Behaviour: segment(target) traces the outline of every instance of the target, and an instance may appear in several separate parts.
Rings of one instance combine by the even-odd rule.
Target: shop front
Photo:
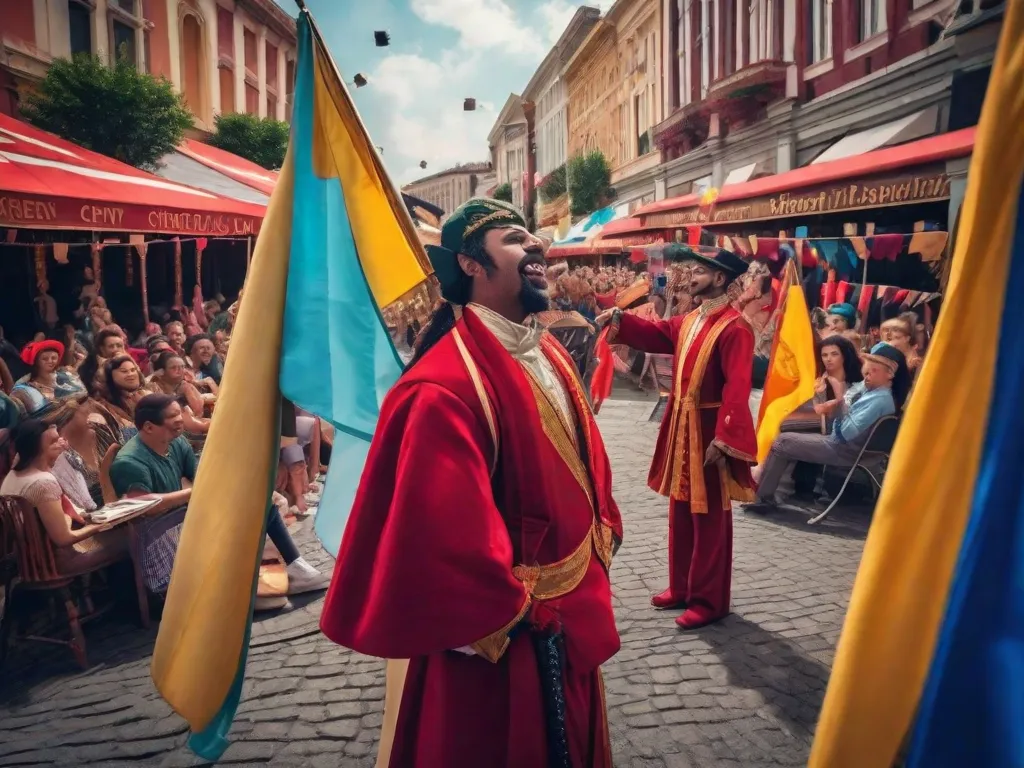
[[[50,332],[57,324],[70,322],[86,298],[102,294],[115,314],[137,331],[150,320],[160,320],[171,307],[191,301],[196,287],[206,296],[234,296],[243,282],[254,239],[261,226],[266,207],[153,175],[80,147],[9,116],[0,114],[0,228],[4,230],[0,251],[0,322],[9,337],[21,341],[38,331]]]
[[[627,240],[648,238],[651,242],[697,242],[712,237],[746,255],[771,261],[782,243],[789,241],[808,266],[818,263],[848,279],[939,290],[942,262],[962,197],[951,193],[959,170],[974,146],[974,128],[970,128],[830,162],[818,163],[781,174],[732,185],[698,195],[692,194],[655,202],[636,211],[632,217],[609,226],[601,236]],[[856,258],[846,262],[843,257],[846,253]]]

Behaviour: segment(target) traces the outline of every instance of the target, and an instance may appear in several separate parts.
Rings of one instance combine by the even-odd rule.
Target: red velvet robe
[[[615,341],[651,354],[674,354],[673,383],[649,475],[649,487],[670,498],[669,565],[669,590],[672,602],[688,605],[682,622],[695,626],[721,617],[729,612],[732,557],[731,500],[753,501],[753,488],[749,467],[756,462],[757,442],[749,407],[754,340],[752,331],[739,312],[724,302],[710,311],[698,309],[666,321],[651,322],[623,314]],[[727,456],[723,466],[703,467],[705,452],[713,441]]]
[[[404,768],[449,768],[459,766],[542,768],[547,764],[543,703],[536,658],[528,631],[520,631],[509,641],[507,632],[525,616],[533,625],[559,623],[565,635],[567,731],[574,767],[612,765],[599,666],[618,650],[607,569],[613,534],[622,539],[620,515],[611,495],[611,473],[604,447],[568,354],[548,335],[541,346],[568,387],[578,423],[583,459],[549,402],[520,365],[469,308],[454,329],[405,374],[385,400],[321,617],[321,628],[333,641],[367,655],[410,659],[389,765]],[[513,567],[556,564],[576,552],[584,555],[576,572],[579,585],[563,597],[542,599],[543,583],[530,584],[530,570]],[[466,656],[451,649],[472,645],[483,656]],[[602,546],[585,544],[593,531],[601,531]]]

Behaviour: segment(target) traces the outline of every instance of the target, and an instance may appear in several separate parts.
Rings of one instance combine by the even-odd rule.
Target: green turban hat
[[[453,301],[453,291],[461,282],[463,273],[458,261],[458,254],[464,253],[466,244],[473,238],[482,236],[487,230],[513,226],[526,227],[525,221],[517,209],[509,203],[487,198],[471,198],[453,210],[441,228],[441,246],[427,245],[426,250],[444,296],[448,301]]]

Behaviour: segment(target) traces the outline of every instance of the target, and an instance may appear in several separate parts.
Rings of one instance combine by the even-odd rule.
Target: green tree
[[[185,130],[192,126],[192,114],[166,78],[157,78],[137,70],[133,64],[121,56],[113,67],[108,67],[96,56],[80,54],[71,59],[55,59],[42,82],[26,98],[21,108],[22,115],[33,124],[91,150],[142,169],[153,170],[161,157],[174,149],[182,140]]]
[[[277,170],[282,166],[289,141],[289,127],[287,123],[270,118],[263,118],[243,113],[219,114],[215,120],[215,133],[209,140],[210,144],[247,159],[269,170]]]
[[[567,169],[567,183],[571,204],[571,214],[577,216],[586,215],[606,205],[615,195],[614,189],[610,186],[611,169],[601,150],[594,150],[588,153],[575,155],[569,161]]]
[[[546,202],[551,202],[567,192],[567,176],[566,165],[562,164],[547,176],[539,188],[542,199]]]
[[[509,203],[513,203],[513,193],[511,184],[507,182],[498,186],[495,190],[494,195],[494,199],[501,200]]]

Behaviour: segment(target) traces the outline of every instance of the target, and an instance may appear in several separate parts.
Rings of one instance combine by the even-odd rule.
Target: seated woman
[[[840,335],[830,335],[820,343],[821,374],[816,383],[814,397],[795,411],[782,423],[782,432],[819,432],[824,435],[830,431],[835,411],[849,387],[863,380],[862,365],[857,349],[850,340]]]
[[[188,381],[186,375],[186,366],[183,358],[176,352],[170,351],[159,354],[154,361],[154,373],[147,381],[148,389],[153,392],[161,392],[174,397],[182,403],[186,437],[197,454],[201,453],[210,425],[210,420],[203,417],[205,410],[204,399],[195,385]]]
[[[191,365],[196,385],[215,395],[217,394],[223,372],[223,362],[218,354],[213,340],[208,334],[201,334],[190,337],[185,343],[186,356]]]
[[[88,420],[92,405],[89,400],[69,399],[46,410],[40,418],[47,424],[55,426],[65,445],[65,450],[54,463],[52,472],[60,484],[62,489],[75,506],[86,511],[92,511],[118,499],[108,482],[104,487],[102,468],[105,462],[105,455],[100,450],[96,430]],[[114,454],[108,449],[106,461],[111,460]]]
[[[26,419],[19,424],[14,433],[14,443],[17,459],[13,469],[0,485],[0,495],[18,496],[26,500],[35,507],[48,536],[54,547],[56,566],[61,573],[68,574],[86,571],[118,561],[128,555],[128,541],[125,532],[120,529],[104,531],[103,526],[85,523],[80,510],[75,507],[52,472],[54,464],[65,448],[55,427],[36,419]]]
[[[744,508],[751,511],[764,511],[777,505],[776,494],[781,479],[789,463],[795,461],[804,461],[828,466],[849,467],[854,465],[875,422],[886,416],[901,413],[909,387],[909,376],[903,354],[893,346],[880,341],[864,358],[862,370],[863,380],[847,389],[835,412],[835,419],[831,432],[827,435],[793,432],[780,434],[775,440],[763,465],[757,491],[758,502]]]
[[[863,379],[861,371],[862,365],[858,351],[850,340],[840,335],[830,335],[819,344],[820,368],[821,374],[816,382],[814,397],[794,411],[782,424],[780,432],[812,432],[825,435],[831,431],[835,412],[847,389]],[[816,486],[822,478],[821,465],[809,462],[795,462],[791,472],[784,472],[780,482],[784,487],[792,474],[792,495],[807,497],[815,495]],[[755,480],[759,475],[761,470],[755,470]]]
[[[65,346],[54,339],[28,343],[22,350],[21,359],[31,370],[27,377],[12,388],[11,396],[21,404],[27,415],[32,416],[44,408],[49,402],[85,393],[85,388],[78,376],[69,371],[60,369],[60,362],[65,353]]]
[[[118,444],[123,444],[137,432],[134,421],[135,405],[149,392],[143,386],[143,376],[138,366],[130,356],[124,355],[109,360],[104,366],[104,391],[94,398],[97,420],[108,428],[101,433],[101,449],[105,452],[111,445],[111,439]]]

